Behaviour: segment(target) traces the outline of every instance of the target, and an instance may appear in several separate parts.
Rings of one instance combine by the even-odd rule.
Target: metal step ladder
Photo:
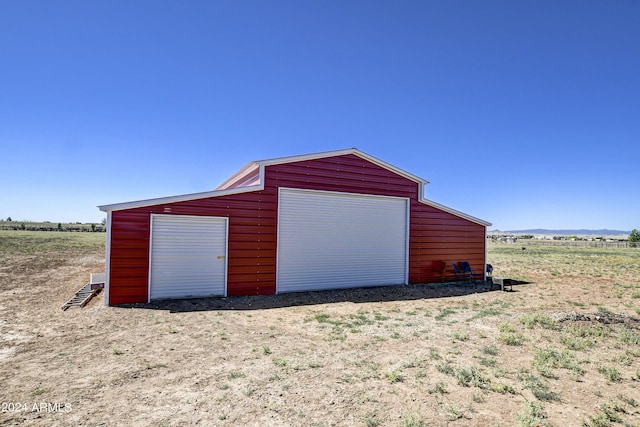
[[[62,310],[64,311],[73,306],[83,307],[96,295],[104,288],[105,273],[90,274],[90,281],[77,291],[73,297],[62,306]]]

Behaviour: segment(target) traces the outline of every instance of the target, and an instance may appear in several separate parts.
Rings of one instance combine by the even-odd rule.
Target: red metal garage
[[[476,271],[483,271],[486,260],[486,228],[489,223],[430,201],[423,197],[426,181],[356,149],[326,152],[251,162],[214,191],[100,206],[107,214],[107,242],[105,302],[110,305],[149,301],[153,299],[195,297],[215,295],[237,296],[324,289],[437,282],[455,278],[451,263],[468,260]]]

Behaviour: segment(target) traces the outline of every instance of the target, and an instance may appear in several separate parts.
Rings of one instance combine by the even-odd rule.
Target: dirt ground
[[[492,245],[488,255],[498,274],[520,280],[511,293],[465,284],[419,285],[257,297],[197,299],[105,308],[101,294],[85,308],[60,309],[91,273],[104,271],[103,241],[91,240],[58,242],[53,232],[43,244],[37,236],[23,241],[6,231],[0,237],[0,425],[122,426],[417,426],[640,425],[640,250],[547,249]]]

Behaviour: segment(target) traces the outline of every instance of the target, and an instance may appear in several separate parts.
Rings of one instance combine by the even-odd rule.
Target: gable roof
[[[429,183],[428,181],[354,148],[337,150],[254,161],[249,163],[212,191],[165,197],[105,205],[97,206],[102,211],[107,212],[168,203],[172,203],[256,191],[264,190],[264,172],[266,167],[276,165],[352,154],[401,176],[418,184],[418,201],[422,203],[485,226],[490,226],[490,223],[439,204],[424,198],[424,187]]]
[[[316,153],[276,158],[263,160],[253,161],[249,163],[239,171],[220,185],[217,190],[236,188],[247,185],[255,185],[258,183],[257,179],[261,178],[261,174],[256,174],[256,171],[260,171],[265,167],[274,165],[313,160],[330,157],[334,157],[352,154],[415,182],[425,185],[429,183],[428,181],[394,166],[388,163],[355,148],[336,150]]]

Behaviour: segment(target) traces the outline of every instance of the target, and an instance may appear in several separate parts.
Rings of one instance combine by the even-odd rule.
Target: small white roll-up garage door
[[[343,193],[290,189],[280,189],[279,202],[277,281],[277,292],[285,292],[403,284],[407,283],[408,253],[408,199],[400,198]]]
[[[150,299],[201,297],[216,295],[225,295],[226,283],[227,228],[227,218],[169,215],[152,215],[151,224],[150,275]]]

